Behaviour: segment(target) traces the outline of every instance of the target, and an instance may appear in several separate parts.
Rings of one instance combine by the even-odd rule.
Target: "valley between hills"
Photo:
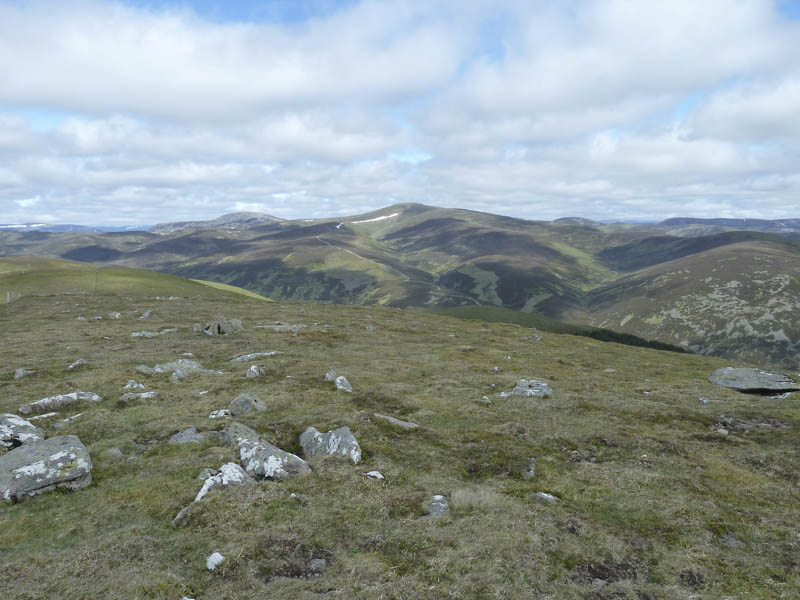
[[[87,262],[105,266],[134,267],[236,286],[276,300],[401,307],[420,307],[493,320],[525,321],[525,315],[614,331],[699,353],[758,364],[797,368],[800,358],[800,220],[775,221],[719,219],[671,219],[658,224],[601,223],[578,218],[532,221],[464,210],[439,208],[416,204],[399,204],[366,214],[332,219],[285,220],[258,214],[229,215],[210,222],[166,223],[145,231],[90,232],[0,231],[0,256],[33,255]]]

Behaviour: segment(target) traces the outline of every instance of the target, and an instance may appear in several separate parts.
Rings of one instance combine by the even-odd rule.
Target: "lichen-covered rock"
[[[516,382],[515,387],[511,390],[511,395],[516,395],[528,397],[545,398],[553,395],[553,391],[550,385],[543,381],[534,379],[521,379]]]
[[[337,390],[348,392],[352,392],[353,388],[347,379],[343,376],[339,376],[335,378],[335,383]]]
[[[245,378],[258,378],[266,375],[267,371],[263,368],[253,363],[247,370],[245,374]]]
[[[772,372],[750,367],[726,367],[715,370],[709,378],[710,383],[744,392],[763,393],[794,391],[800,390],[800,383],[795,382],[790,376],[782,373]]]
[[[307,463],[296,455],[286,452],[264,441],[258,442],[250,440],[242,440],[239,444],[239,453],[241,465],[249,475],[257,479],[269,479],[282,480],[293,476],[311,474],[311,469]]]
[[[34,425],[28,421],[16,415],[9,413],[4,414],[0,414],[0,447],[13,448],[33,442],[44,440],[45,436],[44,430]]]
[[[139,393],[129,392],[125,393],[120,396],[120,401],[124,403],[128,403],[132,402],[136,400],[145,399],[151,399],[157,397],[157,392],[153,391],[143,392]]]
[[[73,370],[81,366],[87,365],[88,363],[89,362],[82,358],[79,358],[79,359],[72,363],[67,367],[67,370]]]
[[[356,464],[361,460],[361,450],[357,440],[348,427],[344,426],[324,434],[313,427],[308,427],[300,437],[300,442],[306,457],[311,458],[322,455],[338,456],[348,458]]]
[[[335,381],[336,377],[337,377],[336,374],[335,370],[331,369],[325,374],[324,379],[325,382]]]
[[[0,457],[0,500],[16,501],[60,487],[76,489],[90,485],[92,464],[89,454],[77,436],[70,435],[55,437],[21,446]]]
[[[398,419],[390,416],[377,413],[374,413],[374,418],[385,421],[392,425],[399,427],[405,430],[412,430],[418,428],[418,425],[415,423]]]
[[[236,397],[229,406],[230,413],[235,416],[255,411],[261,411],[266,410],[266,404],[262,401],[252,392],[245,392]]]
[[[234,444],[238,445],[241,440],[250,440],[256,442],[260,441],[259,434],[251,428],[240,423],[234,422],[225,430],[223,439],[226,444]]]
[[[240,466],[234,463],[226,463],[221,467],[217,473],[205,479],[203,485],[195,497],[194,502],[199,501],[208,493],[214,489],[224,488],[236,485],[252,482],[254,481]]]
[[[223,335],[228,335],[234,333],[237,329],[221,314],[213,321],[207,323],[203,329],[203,332],[210,336]],[[241,323],[238,324],[241,328]]]
[[[142,390],[146,387],[143,384],[139,383],[132,379],[131,378],[123,387],[123,389],[133,389]]]
[[[238,363],[243,362],[248,362],[257,358],[264,357],[268,357],[276,355],[282,353],[278,351],[269,351],[267,352],[260,352],[252,353],[241,355],[229,361]]]
[[[102,401],[103,397],[91,392],[78,391],[72,393],[47,397],[37,401],[20,406],[18,412],[25,415],[35,412],[44,412],[78,403],[84,401],[94,403]]]
[[[14,372],[14,376],[13,376],[15,380],[35,373],[34,371],[28,370],[24,368],[17,368]]]
[[[427,516],[436,518],[444,516],[449,506],[449,501],[447,497],[440,494],[435,494],[430,500],[425,503],[423,507],[429,515]]]

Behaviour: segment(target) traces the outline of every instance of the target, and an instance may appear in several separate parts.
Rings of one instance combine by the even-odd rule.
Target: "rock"
[[[168,442],[169,444],[173,445],[189,443],[201,442],[205,441],[206,437],[203,433],[198,433],[196,427],[191,427],[176,433],[171,436]]]
[[[141,320],[147,319],[151,317],[153,312],[152,308],[147,310],[145,310],[139,318]]]
[[[194,502],[201,500],[205,495],[214,489],[224,488],[236,485],[252,482],[254,481],[240,466],[234,463],[225,463],[216,474],[209,477],[205,480],[203,485],[195,497]]]
[[[325,374],[324,379],[325,382],[335,381],[336,377],[336,373],[335,370],[331,369]]]
[[[171,373],[177,370],[181,370],[185,372],[219,373],[216,371],[204,369],[200,363],[194,360],[182,358],[168,363],[158,364],[152,367],[141,365],[136,368],[139,372],[152,375],[152,374]]]
[[[552,388],[544,381],[532,379],[521,379],[516,382],[515,387],[511,390],[511,395],[516,395],[528,397],[544,398],[552,396],[553,392]]]
[[[258,396],[251,392],[245,392],[235,398],[229,406],[230,413],[235,416],[255,411],[262,411],[266,410],[266,404],[256,397]]]
[[[77,489],[87,486],[91,483],[91,475],[92,463],[89,454],[77,436],[70,435],[54,437],[21,446],[0,457],[0,500],[20,501],[26,497],[35,495],[61,487],[68,489]]]
[[[239,453],[241,465],[249,475],[257,479],[269,479],[282,480],[293,476],[311,474],[311,469],[305,461],[293,454],[284,451],[264,441],[258,442],[243,439],[239,444]]]
[[[353,390],[352,386],[344,376],[339,376],[335,378],[335,383],[337,390],[348,392],[352,392]]]
[[[358,442],[348,427],[344,426],[324,434],[313,427],[308,427],[299,438],[306,458],[311,458],[322,455],[338,456],[348,458],[356,465],[361,459],[361,450]]]
[[[214,552],[209,556],[207,557],[206,564],[206,568],[211,571],[215,570],[226,558],[218,552]]]
[[[44,430],[34,425],[28,421],[16,415],[9,413],[4,414],[0,414],[0,447],[13,448],[30,443],[45,440],[45,435]]]
[[[17,368],[14,372],[14,379],[16,380],[35,373],[34,371],[29,370],[22,368]]]
[[[727,547],[736,549],[745,547],[744,542],[740,541],[731,533],[728,533],[722,536],[722,540],[723,544]]]
[[[144,331],[140,331],[131,333],[131,337],[136,337],[151,338],[156,337],[177,331],[177,328],[165,328],[158,332]]]
[[[108,460],[113,461],[118,461],[124,459],[124,455],[120,448],[113,447],[104,451],[101,456],[102,456]]]
[[[788,374],[767,371],[748,367],[726,367],[715,370],[709,378],[710,383],[748,393],[759,393],[764,394],[773,392],[800,391],[800,383],[795,382]]]
[[[85,321],[89,320],[87,318],[82,316],[79,316],[75,318],[77,319],[75,320],[80,321]]]
[[[214,321],[207,323],[203,329],[203,332],[210,336],[223,335],[228,335],[234,333],[236,330],[230,322],[225,317],[220,314]]]
[[[61,430],[65,428],[72,422],[82,416],[83,413],[79,413],[70,417],[54,423],[52,424],[52,428],[56,430]]]
[[[175,369],[170,376],[169,382],[174,383],[180,383],[184,381],[187,377],[188,373],[181,369]]]
[[[524,480],[525,479],[531,479],[535,477],[535,466],[537,462],[537,458],[530,458],[527,467],[523,469],[521,473]]]
[[[225,430],[223,440],[225,444],[235,444],[238,446],[239,442],[244,439],[250,440],[256,442],[260,440],[258,433],[249,427],[240,423],[234,422]]]
[[[246,354],[242,355],[230,360],[229,362],[241,363],[242,362],[248,362],[257,358],[274,356],[282,353],[278,351],[269,351],[267,352],[259,352]]]
[[[237,319],[230,319],[230,324],[234,331],[243,331],[244,329],[241,320]]]
[[[257,325],[254,327],[262,329],[268,329],[276,332],[283,333],[292,333],[296,336],[304,326],[303,324],[276,324],[274,325]]]
[[[532,335],[527,338],[530,341],[535,342],[539,342],[542,340],[542,336],[539,334],[534,332]]]
[[[195,333],[199,333],[203,331],[203,326],[199,323],[194,323],[192,328],[192,332]]]
[[[204,468],[200,473],[197,478],[198,480],[203,481],[217,474],[219,471],[209,468]]]
[[[42,414],[35,416],[30,417],[28,421],[35,421],[52,418],[53,417],[58,415],[59,414],[56,410],[56,412],[51,412]]]
[[[310,560],[309,560],[306,566],[306,572],[309,577],[318,577],[322,575],[327,566],[327,560],[319,558],[315,558]]]
[[[365,473],[365,476],[369,478],[381,481],[385,480],[385,477],[378,471],[375,470]]]
[[[81,366],[88,364],[88,363],[89,362],[82,358],[80,358],[74,362],[67,367],[67,370],[73,370]]]
[[[488,396],[484,396],[477,402],[484,405],[489,406],[493,405],[492,401],[490,400]]]
[[[407,430],[412,430],[418,428],[418,425],[415,423],[402,420],[389,416],[380,414],[378,413],[374,413],[374,417],[378,419],[383,420],[402,429]]]
[[[22,414],[29,414],[33,412],[42,412],[78,403],[84,401],[93,403],[102,401],[104,398],[94,393],[79,391],[61,395],[44,398],[35,402],[20,406],[18,412]]]
[[[534,498],[542,503],[555,504],[559,502],[559,499],[555,496],[551,494],[543,492],[538,492],[534,494]]]
[[[267,371],[259,366],[254,364],[249,367],[246,372],[245,375],[246,378],[257,378],[266,375]]]
[[[142,384],[135,381],[136,380],[130,379],[123,387],[123,389],[134,389],[141,390],[145,388],[146,387]]]
[[[429,501],[425,503],[424,508],[430,517],[436,518],[441,517],[445,514],[449,506],[449,501],[446,496],[437,494],[432,497]]]
[[[232,416],[230,410],[226,409],[221,409],[212,412],[209,416],[209,419],[227,418]]]
[[[370,325],[369,324],[366,328],[367,332],[375,332],[376,328],[374,326]]]
[[[147,392],[137,393],[129,392],[125,393],[120,396],[120,401],[126,403],[132,402],[136,400],[145,399],[149,399],[157,397],[157,392],[151,391]]]
[[[119,312],[114,311],[107,314],[108,318],[114,319],[118,319],[121,317],[121,313]]]
[[[711,401],[708,398],[704,397],[700,397],[699,400],[700,403],[706,405]]]

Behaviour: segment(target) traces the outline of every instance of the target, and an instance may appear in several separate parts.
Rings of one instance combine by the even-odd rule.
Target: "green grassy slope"
[[[240,296],[200,296],[157,301],[149,293],[120,295],[35,296],[0,306],[5,337],[0,385],[0,412],[14,412],[22,404],[58,393],[87,389],[105,396],[103,403],[74,407],[40,423],[50,435],[77,434],[88,448],[94,464],[92,486],[72,493],[52,493],[0,508],[0,588],[8,598],[336,598],[593,598],[782,598],[800,588],[797,535],[800,408],[795,397],[780,400],[742,395],[707,383],[709,372],[725,363],[716,359],[606,343],[546,332],[541,342],[530,342],[530,329],[507,323],[485,323],[396,309],[265,302]],[[358,466],[336,459],[313,460],[311,476],[211,492],[191,508],[183,525],[175,529],[169,522],[199,491],[198,472],[236,459],[233,448],[215,440],[175,447],[166,443],[172,433],[194,425],[201,431],[220,431],[227,423],[207,417],[246,390],[267,402],[267,410],[239,417],[265,439],[289,451],[299,452],[298,435],[309,425],[324,431],[347,424],[361,443],[364,459]],[[149,377],[135,373],[136,365],[172,361],[187,352],[222,375],[204,374],[173,385],[166,375]],[[244,321],[245,331],[218,339],[191,333],[192,323],[221,313]],[[499,396],[522,377],[540,377],[554,386],[555,397],[543,400]],[[227,362],[241,353],[280,350],[282,354],[260,360],[269,374],[258,381],[244,378],[246,366]],[[116,401],[129,378],[136,378],[160,396],[128,404]],[[442,519],[424,519],[421,503],[434,494],[446,494],[452,506]],[[145,309],[155,309],[147,327],[179,330],[153,339],[131,338]],[[330,367],[349,378],[355,392],[338,392],[321,378]],[[419,423],[420,428],[406,432],[375,420],[374,411]],[[296,336],[253,327],[277,321],[306,324]],[[325,558],[328,566],[320,578],[302,576],[310,558]],[[74,317],[113,311],[122,313],[121,319],[81,322]],[[207,571],[204,559],[216,550],[227,558],[216,572]],[[37,373],[15,381],[10,372],[21,365]],[[521,477],[531,457],[537,458],[533,479]],[[385,482],[370,481],[363,473],[375,469],[385,474]],[[80,413],[79,417],[57,432],[53,422]],[[89,364],[69,373],[64,368],[81,356]],[[561,499],[553,505],[536,500],[539,491]],[[122,450],[122,460],[104,453],[113,447]]]
[[[199,229],[159,235],[149,233],[87,234],[0,233],[0,256],[25,252],[56,257],[78,258],[109,266],[142,267],[176,275],[240,287],[271,299],[400,307],[500,307],[608,329],[716,355],[795,366],[799,350],[793,342],[797,324],[791,312],[792,299],[774,299],[770,290],[788,290],[757,282],[796,277],[800,264],[799,246],[788,237],[750,231],[724,232],[684,238],[666,234],[674,230],[662,225],[617,224],[613,226],[577,220],[551,222],[523,220],[467,210],[439,208],[415,204],[399,204],[366,214],[342,218],[272,223],[247,229]],[[734,260],[742,243],[778,249],[782,260],[749,265],[764,274],[756,276],[727,267],[710,274],[702,265]],[[710,320],[712,311],[699,308],[725,292],[727,284],[747,280],[753,289]],[[717,335],[728,328],[717,322],[722,317],[737,324],[733,335]],[[675,273],[687,269],[703,276],[684,276],[685,282],[677,286]],[[679,290],[684,298],[706,298],[695,307],[675,295]]]

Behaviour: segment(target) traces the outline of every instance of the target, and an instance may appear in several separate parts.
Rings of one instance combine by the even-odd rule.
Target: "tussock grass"
[[[530,342],[530,331],[515,324],[460,320],[421,312],[262,301],[208,291],[167,301],[152,298],[182,295],[165,279],[141,292],[130,286],[112,294],[31,296],[0,307],[5,336],[0,374],[0,412],[14,412],[23,403],[57,393],[86,389],[107,397],[101,404],[76,406],[43,423],[50,435],[78,434],[95,462],[91,487],[72,493],[53,493],[0,508],[0,587],[7,598],[318,598],[323,595],[345,598],[789,598],[800,587],[797,534],[800,410],[797,400],[746,396],[710,385],[705,378],[722,360],[613,344],[575,336],[544,333],[542,342]],[[255,392],[269,408],[237,418],[279,447],[299,453],[298,435],[309,425],[324,431],[347,424],[363,446],[362,464],[328,458],[312,460],[313,475],[213,492],[191,508],[181,528],[169,523],[199,490],[198,472],[236,459],[235,449],[216,441],[170,447],[169,436],[186,427],[219,432],[227,423],[206,418],[245,390]],[[172,361],[186,352],[221,375],[198,374],[176,385],[165,375],[143,376],[134,367]],[[245,332],[216,338],[190,332],[192,325],[220,314],[244,320]],[[498,396],[523,377],[544,378],[556,393],[546,400]],[[282,354],[257,360],[270,373],[257,381],[243,378],[247,365],[227,362],[242,353],[272,350]],[[116,401],[130,377],[159,393],[157,398],[124,405]],[[451,508],[442,519],[425,518],[423,505],[434,493],[448,496]],[[331,367],[350,380],[355,392],[346,395],[321,378]],[[307,325],[295,336],[252,327],[277,321]],[[733,428],[725,438],[712,430],[723,415],[760,426]],[[405,431],[373,418],[375,411],[419,423],[417,430]],[[310,558],[325,558],[328,566],[320,578],[307,578],[304,568]],[[130,338],[131,331],[177,327],[176,333],[149,339]],[[217,550],[227,559],[213,574],[205,569],[205,558]],[[525,480],[520,473],[532,456],[537,458],[535,478]],[[56,420],[83,412],[62,432],[51,428]],[[561,499],[554,505],[537,501],[535,492],[547,492]],[[13,368],[34,369],[37,374],[14,381]],[[80,356],[89,364],[72,372],[64,369]],[[363,473],[379,469],[387,480],[374,482]],[[103,455],[112,446],[123,451],[122,461]],[[113,310],[123,314],[119,319],[90,320]],[[744,543],[743,547],[726,545],[726,535]],[[149,320],[137,320],[146,309],[154,310]]]

